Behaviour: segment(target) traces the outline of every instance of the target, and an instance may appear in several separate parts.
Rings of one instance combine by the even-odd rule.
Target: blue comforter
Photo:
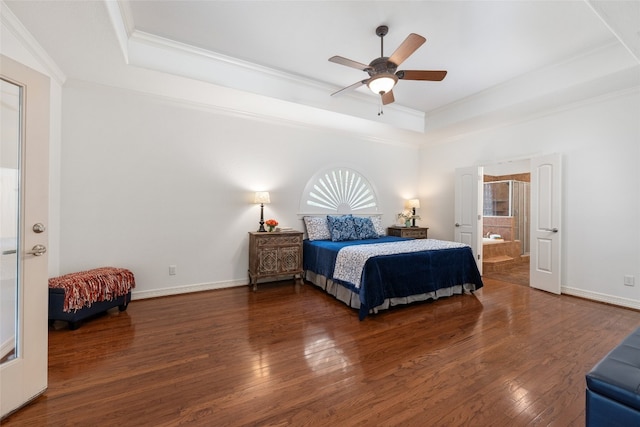
[[[303,263],[304,269],[320,274],[337,282],[358,294],[361,305],[359,315],[361,320],[368,314],[370,309],[381,305],[385,299],[415,295],[463,284],[474,284],[476,289],[482,288],[483,284],[472,251],[470,247],[424,251],[391,255],[374,256],[367,261],[363,269],[360,288],[356,288],[354,284],[335,280],[333,275],[337,254],[342,247],[361,244],[373,244],[407,239],[396,237],[386,236],[377,239],[336,242],[324,240],[311,241],[305,240],[303,246]]]

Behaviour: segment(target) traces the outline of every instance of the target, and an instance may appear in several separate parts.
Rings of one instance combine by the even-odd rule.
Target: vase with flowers
[[[397,214],[397,219],[404,222],[405,227],[411,227],[411,221],[414,219],[420,219],[420,215],[414,215],[411,210],[403,210],[403,211]]]
[[[269,228],[268,229],[269,232],[273,232],[275,227],[279,224],[278,223],[275,219],[267,219],[269,220],[265,221],[265,225]]]

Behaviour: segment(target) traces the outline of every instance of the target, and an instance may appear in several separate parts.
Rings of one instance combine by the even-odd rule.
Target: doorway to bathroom
[[[561,256],[562,228],[561,224],[562,176],[562,157],[560,152],[532,157],[529,161],[524,160],[523,167],[530,162],[530,214],[528,218],[530,234],[529,279],[529,286],[555,294],[561,294]],[[455,169],[454,240],[471,246],[480,271],[483,275],[483,205],[483,189],[485,170],[483,165]],[[511,175],[517,172],[495,171],[491,165],[487,170],[488,175]],[[513,167],[514,161],[496,165],[494,168]],[[494,240],[503,237],[498,233],[494,233]],[[504,272],[500,272],[500,276],[504,278]],[[493,236],[489,231],[489,240]],[[527,173],[522,170],[516,173]]]
[[[530,183],[531,179],[530,166],[530,159],[516,161],[484,166],[483,192],[482,203],[483,220],[482,231],[482,270],[485,277],[526,286],[530,284],[530,228],[531,198]]]

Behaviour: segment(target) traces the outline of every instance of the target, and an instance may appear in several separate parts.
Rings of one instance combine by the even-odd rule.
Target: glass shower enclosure
[[[522,254],[529,253],[530,244],[529,239],[530,190],[530,183],[516,180],[500,180],[502,181],[485,182],[483,194],[483,216],[502,216],[514,218],[514,240],[520,240],[522,244]]]

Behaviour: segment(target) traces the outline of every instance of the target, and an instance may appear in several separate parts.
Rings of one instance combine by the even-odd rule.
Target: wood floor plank
[[[49,330],[49,388],[43,396],[1,422],[3,426],[119,425],[194,426],[415,425],[445,426],[584,425],[584,375],[597,361],[640,324],[640,312],[562,295],[558,296],[500,280],[485,278],[485,287],[473,295],[455,296],[386,311],[359,321],[357,313],[311,285],[285,281],[261,285],[255,294],[248,286],[132,302],[126,312],[112,310],[71,331],[59,321]]]

